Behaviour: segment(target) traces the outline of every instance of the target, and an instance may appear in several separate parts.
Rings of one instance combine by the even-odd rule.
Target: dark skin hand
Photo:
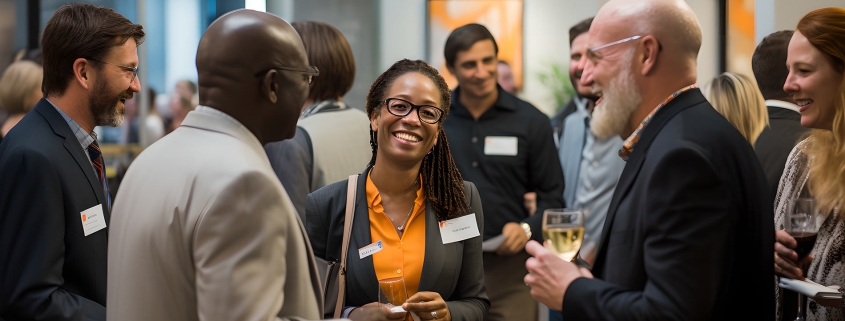
[[[436,312],[437,320],[442,320],[451,321],[451,315],[446,303],[442,298],[439,293],[433,292],[427,292],[419,292],[410,297],[403,306],[403,309],[409,312],[414,312],[422,320],[434,320],[431,312]]]
[[[348,318],[355,321],[387,321],[389,320],[400,321],[405,319],[407,312],[392,312],[386,307],[376,302],[372,302],[363,306],[353,309]]]

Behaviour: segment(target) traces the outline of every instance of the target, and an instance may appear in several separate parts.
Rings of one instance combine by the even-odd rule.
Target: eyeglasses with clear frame
[[[309,66],[307,70],[303,70],[294,68],[284,67],[278,66],[280,67],[272,67],[264,70],[256,74],[255,76],[258,77],[270,70],[281,70],[294,72],[298,72],[303,74],[304,80],[306,80],[308,84],[312,83],[314,77],[319,76],[319,69],[315,66]]]
[[[587,58],[592,61],[595,62],[603,58],[603,56],[599,55],[597,51],[605,48],[635,40],[639,39],[644,36],[634,36],[615,41],[599,46],[587,49],[586,52]]]
[[[134,67],[125,66],[112,63],[93,58],[87,58],[85,59],[92,60],[102,63],[111,65],[116,66],[126,71],[131,72],[132,72],[132,76],[130,80],[131,84],[137,76],[139,68],[138,66]]]
[[[431,124],[437,124],[444,114],[443,110],[437,107],[428,105],[416,105],[400,98],[388,98],[384,102],[389,112],[393,115],[399,117],[404,117],[410,114],[413,109],[418,109],[418,117],[420,121]]]

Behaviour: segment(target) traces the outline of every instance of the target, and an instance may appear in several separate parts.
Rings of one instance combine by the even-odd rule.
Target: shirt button
[[[588,189],[590,190],[588,191],[593,191],[596,189],[592,186],[591,185]]]
[[[584,209],[584,211],[583,212],[585,216],[589,216],[590,214],[590,210],[588,209]]]
[[[472,167],[478,167],[478,163],[477,161],[473,161],[472,163]]]
[[[592,164],[593,167],[597,167],[599,166],[599,162],[598,161],[594,161]]]
[[[471,143],[477,143],[478,140],[477,137],[472,137],[471,141],[473,142]]]
[[[397,274],[401,274],[401,269],[399,269],[395,272],[397,272]]]

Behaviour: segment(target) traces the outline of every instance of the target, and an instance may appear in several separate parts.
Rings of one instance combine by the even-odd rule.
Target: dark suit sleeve
[[[62,268],[65,260],[64,241],[66,224],[82,224],[75,222],[65,222],[62,187],[55,168],[46,156],[31,150],[19,149],[7,153],[0,162],[0,235],[0,318],[12,320],[105,320],[105,308],[98,303],[64,290]]]
[[[561,168],[557,150],[554,143],[553,131],[549,122],[545,119],[535,122],[529,143],[528,171],[529,177],[528,191],[535,191],[537,195],[537,208],[535,214],[523,220],[523,222],[528,222],[532,231],[532,239],[542,242],[542,235],[541,231],[543,211],[548,208],[560,208],[566,206],[563,198],[564,184],[563,172]]]
[[[306,211],[306,230],[314,255],[325,260],[328,260],[326,251],[327,245],[327,239],[329,223],[324,217],[325,209],[321,209],[316,201],[313,193],[307,195],[306,200],[305,213]]]
[[[645,188],[649,191],[644,208],[633,210],[645,212],[641,226],[631,227],[638,233],[645,233],[643,248],[643,265],[648,278],[643,291],[629,291],[622,287],[600,280],[579,279],[572,283],[565,293],[563,305],[563,315],[578,320],[655,320],[708,319],[713,306],[717,300],[719,281],[728,278],[723,276],[727,271],[724,252],[731,250],[727,235],[744,231],[731,231],[739,216],[731,208],[734,199],[727,193],[726,177],[720,177],[713,165],[700,153],[692,149],[686,148],[672,151],[654,160],[656,165],[650,173],[642,170],[638,179],[649,183],[633,187]]]
[[[303,222],[305,221],[305,203],[307,194],[311,192],[311,184],[313,169],[313,158],[310,137],[304,129],[297,127],[296,135],[291,139],[267,144],[264,147],[276,176],[278,177]]]
[[[486,315],[490,305],[486,291],[481,247],[482,241],[482,236],[478,236],[464,242],[461,270],[454,293],[451,298],[445,298],[453,321],[472,320],[483,320]],[[470,183],[464,183],[468,188],[464,190],[469,195],[471,210],[475,213],[479,231],[483,231],[483,211],[479,194],[474,184]]]

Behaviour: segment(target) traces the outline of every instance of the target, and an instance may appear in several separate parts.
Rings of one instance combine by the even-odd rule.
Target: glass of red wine
[[[804,274],[806,277],[806,269],[804,265],[800,263],[803,260],[811,253],[816,241],[819,228],[822,222],[821,218],[815,207],[815,201],[811,198],[796,198],[792,202],[785,226],[786,232],[792,236],[797,241],[797,246],[795,250],[798,255],[798,263],[801,267]],[[798,307],[796,321],[804,321],[803,310],[803,297],[801,293],[798,293]]]

